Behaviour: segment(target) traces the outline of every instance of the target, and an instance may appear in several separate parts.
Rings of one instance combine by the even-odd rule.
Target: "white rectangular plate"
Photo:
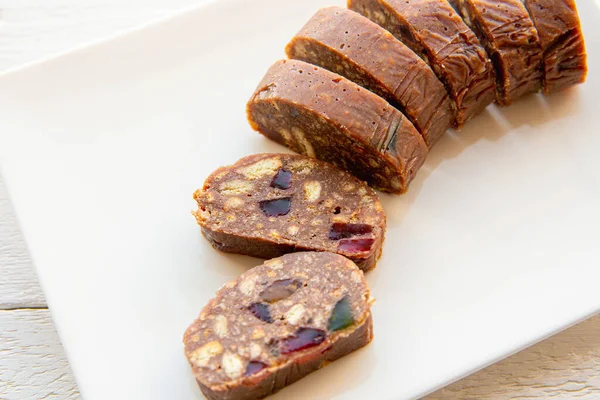
[[[283,56],[283,46],[319,7],[343,1],[222,0],[133,33],[0,77],[0,162],[21,224],[80,389],[87,399],[201,399],[182,351],[182,333],[220,286],[261,261],[215,252],[203,239],[189,211],[195,206],[190,195],[213,169],[251,153],[285,150],[251,131],[245,119],[245,103],[269,65]],[[377,270],[367,275],[377,302],[374,308],[375,340],[371,345],[282,391],[275,399],[332,399],[396,399],[417,397],[521,349],[600,310],[600,9],[597,1],[578,1],[589,48],[590,75],[587,84],[550,97],[532,96],[506,109],[491,108],[458,133],[451,133],[438,144],[405,197],[383,196],[389,223],[384,256]]]

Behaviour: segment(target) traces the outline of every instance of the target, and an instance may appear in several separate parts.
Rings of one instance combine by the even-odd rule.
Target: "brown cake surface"
[[[475,35],[449,3],[445,0],[348,0],[348,7],[364,15],[387,30],[427,61],[438,77],[445,85],[456,106],[455,126],[460,127],[490,104],[495,99],[495,84],[493,68],[483,47]]]
[[[562,90],[585,81],[588,69],[587,64],[587,57],[584,39],[576,5],[574,0],[524,0],[531,17],[537,29],[543,52],[544,74],[544,93],[550,93]]]
[[[350,173],[377,189],[396,194],[404,193],[426,158],[428,148],[420,134],[406,117],[382,98],[339,75],[299,60],[283,60],[274,64],[268,71],[248,103],[247,108],[248,119],[252,127],[269,138],[284,145],[297,152],[329,162]]]
[[[522,0],[449,0],[461,14],[466,22],[476,34],[486,49],[496,71],[496,83],[497,89],[496,100],[498,104],[506,106],[526,94],[539,91],[542,87],[542,51],[537,31]]]
[[[452,123],[454,111],[447,91],[430,67],[416,54],[382,27],[353,11],[338,7],[330,7],[319,10],[288,44],[286,51],[290,58],[302,60],[337,73],[372,91],[385,99],[405,114],[415,126],[430,148],[442,136]]]

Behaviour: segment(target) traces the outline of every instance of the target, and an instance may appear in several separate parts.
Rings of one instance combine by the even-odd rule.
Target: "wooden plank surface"
[[[600,316],[597,316],[488,368],[474,374],[427,397],[427,400],[470,400],[541,399],[564,400],[576,399],[595,400],[600,399]]]
[[[19,230],[3,184],[0,178],[0,399],[37,399],[46,398],[65,399],[78,398],[79,394],[53,325],[24,243]],[[16,67],[24,64],[124,30],[145,22],[200,3],[205,0],[0,0],[0,71]],[[600,400],[600,317],[596,317],[510,358],[460,381],[427,397],[432,400],[571,399]]]
[[[0,175],[0,309],[33,308],[38,308],[46,306],[43,294],[40,288],[24,242],[19,229],[2,180]]]
[[[52,322],[50,312],[46,309],[24,309],[20,310],[0,310],[0,399],[74,399],[79,398],[79,393]]]

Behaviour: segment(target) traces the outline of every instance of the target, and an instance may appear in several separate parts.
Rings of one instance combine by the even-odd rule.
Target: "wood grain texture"
[[[39,286],[27,249],[20,232],[7,193],[0,175],[0,309],[11,309],[27,307],[34,308],[45,307],[46,303],[42,292]]]
[[[561,400],[576,399],[595,400],[600,399],[600,316],[597,316],[570,329],[451,385],[427,397],[427,400],[463,400],[477,399],[494,400],[517,399],[546,399]]]
[[[204,0],[0,0],[0,71],[16,67],[116,33],[200,3]],[[600,317],[596,317],[550,339],[458,382],[427,397],[431,400],[577,399],[600,400]],[[0,399],[37,399],[44,398],[67,399],[80,397],[47,310],[24,310],[0,311]],[[0,178],[0,309],[44,307],[45,302],[3,185]]]
[[[150,21],[165,17],[178,11],[206,2],[207,0],[41,0],[0,0],[0,71],[15,67],[68,50],[74,47],[112,35]]]
[[[52,322],[49,310],[21,310],[7,311],[0,311],[0,399],[75,399],[79,397],[79,393]]]

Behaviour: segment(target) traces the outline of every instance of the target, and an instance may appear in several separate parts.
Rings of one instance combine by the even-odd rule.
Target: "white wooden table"
[[[47,398],[68,399],[80,397],[78,390],[54,327],[0,176],[0,399],[38,399]],[[67,50],[200,3],[205,0],[0,0],[0,72]],[[435,400],[464,399],[579,399],[600,400],[600,317],[596,317],[523,352],[454,384],[428,397]]]

